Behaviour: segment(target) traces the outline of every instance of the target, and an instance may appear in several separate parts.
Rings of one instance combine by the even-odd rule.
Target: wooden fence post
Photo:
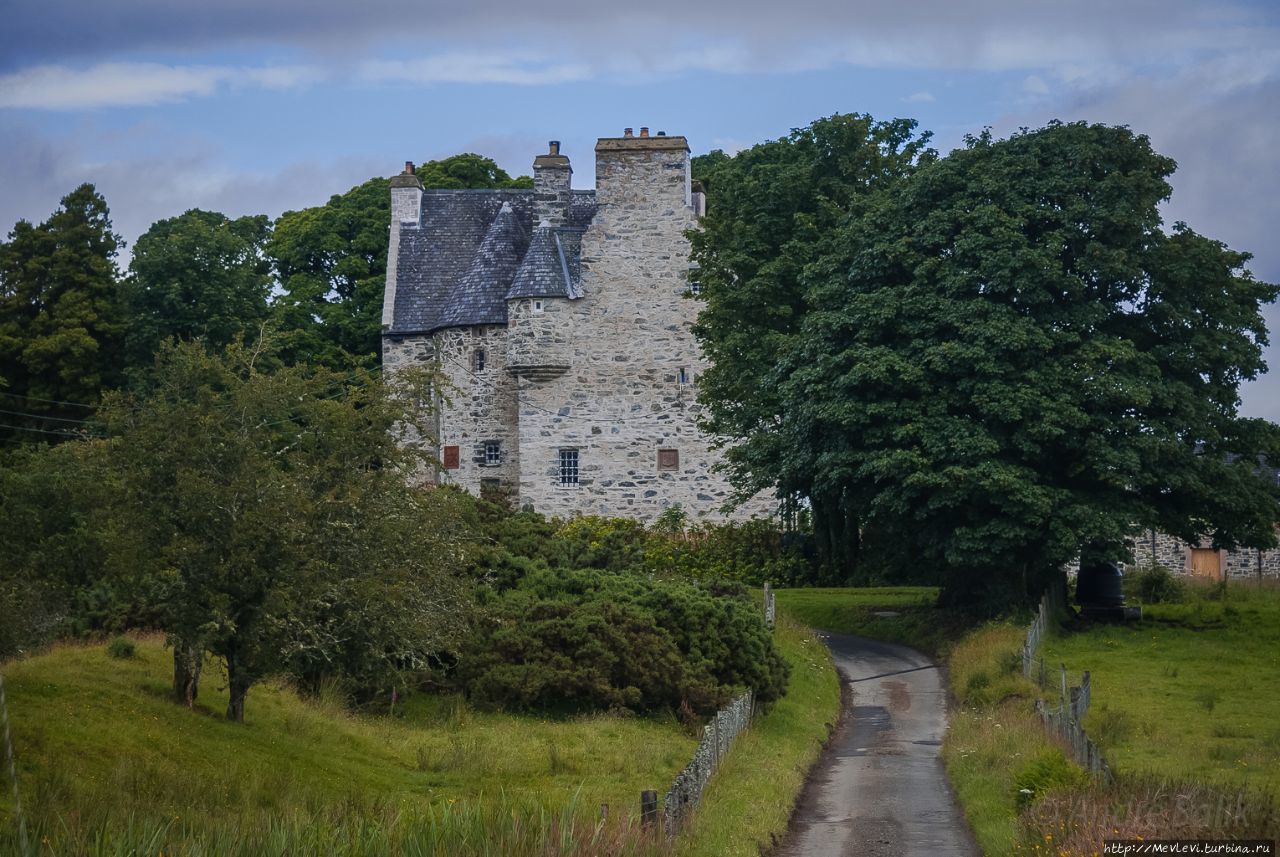
[[[643,827],[651,827],[657,822],[658,814],[658,800],[656,790],[643,790],[641,794],[641,819]]]

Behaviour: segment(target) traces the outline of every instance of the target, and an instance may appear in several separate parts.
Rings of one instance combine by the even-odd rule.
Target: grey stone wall
[[[691,761],[676,778],[664,798],[664,828],[668,837],[674,836],[681,825],[696,808],[707,785],[739,734],[749,726],[754,710],[754,702],[752,692],[748,691],[720,710],[704,728],[704,733]]]
[[[412,366],[430,364],[435,360],[435,343],[429,335],[388,336],[382,338],[382,362],[384,377],[392,380],[396,372]],[[400,441],[405,444],[425,446],[431,450],[435,450],[435,439],[438,435],[438,413],[434,408],[424,424],[430,436],[423,436],[412,426],[400,426]],[[414,474],[414,481],[419,484],[434,483],[438,480],[436,470],[428,468]]]
[[[1175,572],[1189,574],[1191,569],[1191,549],[1196,546],[1184,542],[1168,534],[1147,530],[1134,539],[1134,563],[1128,566],[1127,571],[1152,565],[1153,561]],[[1280,577],[1280,549],[1262,550],[1243,548],[1219,552],[1219,558],[1225,578],[1246,578],[1259,576],[1260,569],[1262,577]]]
[[[568,298],[526,298],[508,301],[508,330],[506,363],[511,370],[531,378],[549,379],[558,376],[568,369],[571,357],[573,330],[573,316]],[[542,312],[534,311],[534,300],[540,301]]]
[[[717,518],[731,491],[725,479],[711,469],[720,459],[696,425],[696,383],[707,365],[690,330],[700,305],[687,297],[688,243],[683,234],[697,224],[689,199],[688,150],[683,138],[648,138],[632,140],[602,140],[597,150],[597,214],[582,239],[582,298],[568,303],[569,369],[564,375],[544,381],[521,378],[519,397],[521,461],[520,499],[542,513],[563,516],[577,512],[626,516],[648,521],[676,502],[695,518]],[[558,485],[559,449],[574,448],[579,451],[580,481],[575,489]],[[761,496],[735,512],[737,518],[771,514],[773,502]],[[658,449],[675,449],[680,459],[676,470],[658,471]]]
[[[459,486],[478,495],[486,480],[499,480],[494,486],[514,490],[520,470],[520,455],[516,407],[516,383],[506,370],[507,330],[503,326],[482,325],[441,330],[434,334],[434,351],[448,386],[444,393],[449,403],[440,405],[437,418],[439,447],[459,446],[459,468],[440,471],[439,482]],[[485,462],[485,445],[490,442],[500,443],[500,464],[491,466]],[[473,369],[473,355],[477,348],[485,349],[484,369]]]

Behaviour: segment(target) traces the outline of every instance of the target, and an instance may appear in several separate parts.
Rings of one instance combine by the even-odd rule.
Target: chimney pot
[[[640,130],[640,137],[645,138],[649,138],[649,128],[642,126]]]
[[[657,136],[661,137],[665,137],[667,132],[663,131],[657,131]]]
[[[549,154],[554,155],[558,155],[560,152],[560,141],[556,140],[551,140],[553,141],[549,141]]]
[[[628,138],[633,136],[633,130],[630,126],[624,129],[624,134],[623,136]]]
[[[414,165],[412,161],[405,161],[404,174],[406,175],[413,174],[415,170]]]

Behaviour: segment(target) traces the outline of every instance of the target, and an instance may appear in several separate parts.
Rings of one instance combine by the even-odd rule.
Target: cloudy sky
[[[392,174],[403,164],[472,150],[493,157],[512,174],[525,173],[548,139],[560,139],[575,165],[575,185],[591,187],[593,140],[643,125],[688,137],[695,152],[743,147],[838,111],[916,117],[944,152],[987,125],[1000,134],[1056,118],[1130,125],[1180,164],[1166,216],[1255,256],[1251,270],[1261,279],[1280,282],[1280,4],[1272,0],[916,0],[910,4],[856,0],[658,0],[614,5],[605,0],[531,3],[508,0],[210,0],[192,4],[162,0],[8,0],[0,37],[0,231],[22,218],[40,222],[78,182],[93,181],[108,199],[117,228],[131,242],[155,220],[194,207],[267,215],[318,203],[374,174]],[[1243,412],[1280,421],[1279,344],[1267,352],[1276,374],[1245,388]],[[1280,342],[1280,310],[1267,313]]]

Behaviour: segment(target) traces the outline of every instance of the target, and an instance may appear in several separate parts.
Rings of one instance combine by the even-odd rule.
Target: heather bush
[[[485,707],[571,711],[622,709],[637,711],[690,708],[699,713],[710,713],[747,687],[754,689],[760,702],[768,703],[783,695],[788,667],[775,648],[757,606],[740,586],[703,587],[693,582],[595,570],[536,570],[491,603],[487,618],[470,637],[459,655],[456,679],[472,700]]]

